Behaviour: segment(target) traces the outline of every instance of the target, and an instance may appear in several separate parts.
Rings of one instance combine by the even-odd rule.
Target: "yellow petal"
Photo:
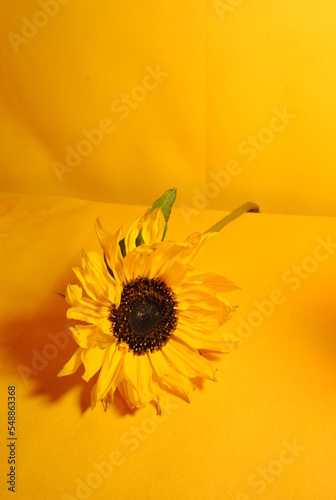
[[[189,327],[198,331],[203,332],[212,332],[216,330],[220,325],[219,319],[216,315],[212,314],[210,315],[206,314],[202,314],[202,311],[190,309],[180,311],[180,309],[178,313],[178,325]]]
[[[232,316],[232,312],[236,309],[235,308],[221,303],[219,303],[218,307],[212,307],[212,305],[207,306],[207,304],[203,304],[205,305],[199,303],[192,304],[188,310],[191,314],[196,316],[199,322],[203,324],[204,321],[215,319],[218,321],[218,326],[222,326],[226,322],[230,320]]]
[[[96,405],[97,401],[97,384],[95,384],[92,389],[91,392],[91,406],[92,410]]]
[[[142,401],[138,392],[134,386],[129,381],[124,379],[125,380],[122,380],[118,387],[120,394],[129,407],[130,409],[134,409],[143,407],[145,406]]]
[[[63,368],[57,375],[59,377],[69,375],[75,373],[79,367],[82,363],[81,354],[83,349],[79,347],[69,361],[65,364]]]
[[[89,381],[98,371],[102,367],[102,363],[105,355],[105,351],[101,349],[96,345],[95,345],[87,349],[82,350],[82,360],[85,367],[85,371],[82,377],[85,381]]]
[[[207,334],[193,329],[189,327],[179,325],[174,333],[174,337],[180,340],[194,349],[215,351],[223,353],[227,353],[231,351],[238,346],[238,342],[228,338],[228,336],[221,333],[216,332]]]
[[[82,291],[81,287],[74,285],[68,285],[66,293],[66,299],[68,303],[73,306],[68,309],[67,314],[67,319],[75,319],[87,322],[88,323],[96,323],[100,320],[109,316],[109,305],[107,301],[102,302],[85,297],[82,296]]]
[[[208,240],[216,235],[216,233],[207,233],[203,234],[196,232],[194,232],[186,238],[185,242],[193,247],[193,251],[189,254],[188,261],[189,262],[190,262],[195,259],[204,245]]]
[[[215,295],[226,293],[239,289],[235,284],[223,276],[211,272],[209,273],[189,273],[188,278],[179,288],[178,293],[187,295],[189,293],[197,294],[206,293],[206,292]]]
[[[113,393],[123,378],[123,374],[122,367],[125,354],[125,350],[120,348],[117,344],[113,344],[105,351],[100,350],[104,355],[103,361],[99,376],[97,382],[97,399],[99,400],[105,397],[109,391]]]
[[[144,222],[142,229],[142,236],[144,241],[146,245],[152,245],[162,240],[164,230],[165,226],[165,220],[163,214],[161,210],[157,208],[150,213]]]
[[[82,288],[77,285],[73,285],[69,284],[67,287],[66,292],[66,301],[71,305],[76,305],[81,302],[82,294]]]
[[[185,270],[189,271],[191,268],[188,262],[190,259],[190,255],[195,251],[193,247],[184,243],[180,244],[171,243],[167,242],[160,242],[162,243],[154,245],[155,251],[150,257],[149,267],[150,271],[150,277],[162,277],[173,264],[177,262],[181,265],[185,265]]]
[[[132,402],[134,406],[138,407],[138,405],[144,406],[151,401],[156,399],[156,395],[157,391],[153,390],[151,383],[153,376],[153,371],[147,354],[141,355],[135,355],[131,352],[128,352],[125,357],[124,365],[125,379],[133,385],[138,395],[135,395],[132,390]],[[131,397],[129,393],[129,399]]]
[[[131,384],[132,383],[135,388],[138,389],[138,377],[139,365],[138,363],[140,356],[136,355],[131,351],[130,351],[125,355],[124,362],[124,368],[125,376],[128,380]]]
[[[162,380],[161,378],[160,383],[167,391],[172,393],[189,403],[191,402],[195,388],[192,384],[189,379],[179,374],[172,371],[169,375],[166,375]]]
[[[176,261],[172,263],[171,264],[160,277],[166,284],[167,286],[172,288],[173,290],[175,286],[176,286],[181,283],[181,281],[185,278],[188,269],[183,263]]]
[[[82,254],[82,268],[75,268],[73,269],[77,277],[81,283],[85,291],[90,298],[94,300],[105,301],[108,299],[108,290],[109,286],[115,284],[115,280],[108,274],[107,269],[102,257],[95,252],[89,252],[88,254],[83,251]]]
[[[73,270],[76,276],[80,282],[83,288],[89,297],[94,300],[97,298],[96,291],[94,287],[93,290],[91,284],[87,275],[82,269],[78,268],[73,268]]]
[[[111,323],[110,323],[108,319],[106,322],[103,322],[98,325],[95,329],[95,340],[97,344],[100,349],[106,349],[116,342],[115,338],[110,330]]]
[[[162,349],[163,354],[167,357],[168,362],[178,371],[187,377],[192,378],[200,377],[215,380],[215,371],[211,364],[203,357],[199,354],[198,350],[185,346],[172,338]]]
[[[73,326],[70,326],[69,328],[71,332],[74,339],[79,346],[83,348],[87,348],[91,346],[94,342],[95,336],[95,332],[96,326],[94,325],[77,325]]]
[[[149,213],[149,209],[145,213],[141,214],[138,218],[130,227],[125,237],[125,241],[126,255],[131,252],[135,247],[136,249],[136,240],[139,234],[139,233],[143,226],[146,219],[147,219]]]
[[[158,382],[164,389],[169,391],[175,394],[190,403],[194,388],[189,379],[177,372],[173,370],[171,366],[168,362],[166,357],[163,355],[162,350],[149,354],[149,358],[153,368],[158,378]]]
[[[99,302],[95,307],[94,303],[91,305],[87,305],[72,307],[67,310],[67,319],[73,319],[86,322],[88,323],[97,324],[103,319],[108,317],[110,312],[109,308],[103,305],[99,305]]]
[[[158,404],[158,397],[159,389],[154,379],[153,369],[149,359],[149,355],[147,352],[144,356],[139,356],[138,367],[138,390],[141,395],[141,399],[145,405],[152,401],[156,401]]]
[[[95,225],[97,234],[107,262],[114,275],[114,279],[117,281],[122,282],[124,279],[122,267],[122,256],[119,244],[120,236],[122,228],[121,226],[116,233],[112,235],[102,227],[99,219],[97,219]]]
[[[145,269],[149,269],[148,263],[149,259],[149,255],[147,253],[141,254],[137,252],[134,252],[125,256],[123,264],[125,277],[126,281],[135,280],[138,276],[147,277],[149,272]]]

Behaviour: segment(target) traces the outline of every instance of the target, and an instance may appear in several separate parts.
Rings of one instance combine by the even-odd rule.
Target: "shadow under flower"
[[[78,391],[74,391],[78,398],[78,406],[82,414],[91,409],[91,391],[98,377],[98,373],[88,382],[83,381],[82,376],[84,371],[82,365],[73,375],[66,377],[57,377],[58,373],[69,359],[77,347],[68,328],[71,323],[66,318],[67,305],[63,297],[58,293],[50,292],[44,303],[32,317],[18,316],[3,328],[6,333],[2,335],[1,343],[3,350],[6,354],[2,369],[6,373],[8,380],[18,379],[20,384],[26,388],[28,393],[31,397],[42,397],[52,404],[59,401],[68,393],[77,387]],[[128,413],[133,413],[119,395],[115,396],[114,406],[120,415]],[[64,290],[65,286],[56,286],[55,291]]]

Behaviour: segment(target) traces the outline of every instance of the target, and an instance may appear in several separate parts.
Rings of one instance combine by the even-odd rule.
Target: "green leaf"
[[[170,217],[172,207],[176,199],[177,191],[177,187],[170,189],[166,190],[161,197],[154,201],[150,210],[150,213],[157,209],[157,208],[161,210],[163,214],[165,221],[165,226],[163,234],[162,241],[164,239],[167,231],[168,221]],[[136,246],[141,246],[144,242],[142,235],[142,229],[141,229],[136,239]],[[125,258],[126,252],[125,243],[124,238],[118,242],[123,256]]]
[[[141,229],[136,239],[136,246],[139,246],[143,244],[144,242],[142,235],[142,229]]]
[[[126,249],[125,242],[125,238],[123,238],[123,239],[119,241],[119,244],[122,255],[124,258],[126,255]]]
[[[177,187],[170,189],[166,190],[163,195],[154,202],[151,208],[150,213],[157,208],[161,209],[164,216],[166,222],[163,234],[162,241],[165,236],[167,231],[168,221],[170,217],[172,207],[176,199],[177,191]]]
[[[162,212],[164,216],[165,222],[165,226],[162,239],[163,240],[166,234],[167,230],[168,221],[170,217],[172,207],[176,199],[177,192],[177,188],[173,188],[165,191],[161,197],[154,201],[150,210],[150,213],[156,209],[159,208]],[[136,246],[139,246],[144,243],[142,236],[142,230],[141,230],[136,240]]]

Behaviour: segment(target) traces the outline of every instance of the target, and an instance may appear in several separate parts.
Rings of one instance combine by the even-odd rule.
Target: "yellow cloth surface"
[[[75,282],[71,267],[79,264],[82,248],[100,250],[92,224],[99,215],[105,226],[113,232],[123,222],[125,229],[143,209],[139,206],[105,204],[61,197],[2,194],[0,208],[0,261],[1,395],[0,402],[2,430],[1,461],[1,498],[12,498],[5,485],[10,448],[6,447],[7,435],[7,386],[16,386],[16,498],[21,500],[90,498],[95,499],[172,498],[201,499],[334,499],[336,490],[335,463],[336,364],[335,315],[336,246],[336,219],[331,217],[246,214],[209,241],[195,263],[196,270],[220,272],[238,284],[242,290],[234,293],[234,301],[239,307],[232,320],[222,328],[240,337],[239,349],[214,361],[218,369],[218,383],[206,381],[196,390],[191,405],[171,396],[159,417],[152,406],[130,413],[120,397],[105,413],[100,405],[92,412],[89,406],[91,384],[81,380],[82,368],[73,376],[60,379],[56,376],[77,346],[65,333],[67,305],[61,295],[69,282]],[[180,210],[174,209],[169,224],[168,239],[181,239],[194,230],[205,230],[225,214],[221,212],[202,211],[187,224]]]
[[[273,2],[266,0],[211,0],[194,2],[144,0],[140,2],[102,0],[95,2],[76,0],[3,0],[0,23],[0,129],[1,191],[76,197],[98,201],[151,205],[154,192],[163,192],[167,187],[178,185],[180,192],[179,202],[196,210],[209,209],[229,210],[251,198],[259,202],[264,212],[336,216],[334,197],[336,151],[334,145],[336,106],[335,88],[336,18],[335,2],[330,0],[310,2],[309,9],[305,0]]]

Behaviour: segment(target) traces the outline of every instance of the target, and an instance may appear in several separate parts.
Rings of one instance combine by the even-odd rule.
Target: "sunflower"
[[[190,402],[194,388],[193,382],[198,378],[216,380],[215,368],[206,357],[207,351],[225,353],[231,351],[236,344],[217,330],[230,316],[234,309],[226,300],[227,293],[238,288],[232,282],[215,273],[196,273],[191,264],[207,240],[217,234],[213,232],[191,234],[186,240],[179,242],[163,241],[167,223],[161,208],[156,208],[141,215],[122,238],[122,227],[113,235],[103,228],[99,219],[96,223],[96,230],[104,255],[94,252],[82,253],[82,268],[75,268],[74,272],[81,285],[69,284],[66,291],[66,300],[70,306],[67,312],[67,318],[81,322],[69,328],[79,347],[57,376],[73,374],[83,363],[85,370],[82,377],[86,382],[99,372],[91,394],[92,409],[100,400],[105,408],[112,403],[116,389],[131,409],[143,407],[152,401],[159,412],[167,391]]]

